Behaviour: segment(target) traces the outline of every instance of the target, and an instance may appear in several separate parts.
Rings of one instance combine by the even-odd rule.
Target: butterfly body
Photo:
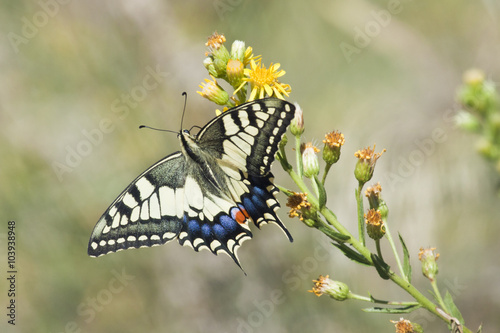
[[[294,115],[295,107],[289,103],[272,97],[243,104],[227,111],[204,126],[196,136],[184,130],[178,134],[181,150],[172,154],[159,161],[145,171],[130,184],[111,205],[98,221],[90,238],[88,252],[93,257],[129,248],[149,247],[163,244],[177,238],[180,244],[190,246],[196,251],[207,249],[215,254],[222,252],[227,254],[239,265],[236,251],[242,242],[253,237],[247,222],[252,221],[259,227],[266,223],[277,223],[292,241],[290,235],[275,213],[279,205],[274,196],[278,189],[273,185],[270,167],[282,136]]]

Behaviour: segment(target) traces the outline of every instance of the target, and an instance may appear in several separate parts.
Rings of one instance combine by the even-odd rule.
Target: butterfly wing
[[[130,248],[150,247],[160,245],[177,238],[181,245],[189,245],[197,251],[205,248],[214,253],[225,252],[239,265],[236,254],[236,250],[244,240],[249,239],[252,235],[239,208],[234,207],[235,203],[220,196],[211,194],[210,187],[205,178],[196,169],[196,165],[187,166],[185,157],[180,151],[161,160],[144,172],[125,189],[100,218],[93,231],[89,242],[88,251],[89,256],[97,256]]]
[[[122,192],[101,217],[94,228],[89,242],[88,251],[89,256],[98,256],[129,248],[149,247],[163,244],[177,237],[180,232],[182,219],[184,214],[183,205],[177,205],[176,201],[183,199],[183,195],[175,195],[182,192],[185,182],[185,158],[181,152],[176,152],[157,162],[139,176]]]
[[[290,235],[275,213],[279,206],[274,196],[278,189],[272,184],[272,175],[269,171],[280,140],[292,118],[295,109],[292,104],[276,99],[265,99],[243,104],[230,110],[208,123],[199,133],[193,147],[184,147],[183,151],[197,149],[196,162],[184,156],[182,152],[174,153],[161,160],[144,172],[126,188],[101,217],[93,231],[88,248],[89,255],[96,256],[125,249],[160,245],[177,238],[181,245],[189,245],[196,251],[207,249],[216,254],[225,252],[240,266],[236,252],[242,242],[253,237],[247,225],[250,219],[259,227],[264,223],[277,223],[292,241]]]
[[[235,172],[240,171],[256,176],[265,176],[270,172],[270,168],[282,137],[295,114],[295,106],[288,102],[275,98],[267,98],[242,104],[227,111],[207,124],[198,135],[198,139],[203,150],[210,150],[217,154],[221,166],[232,176]]]
[[[198,135],[199,144],[203,151],[210,151],[216,158],[223,175],[227,177],[227,182],[231,197],[238,207],[243,206],[251,220],[259,227],[266,223],[276,223],[292,242],[292,237],[275,213],[280,206],[274,195],[279,191],[273,184],[273,176],[269,171],[282,137],[295,114],[295,105],[276,98],[267,98],[243,104],[227,111],[207,124]]]

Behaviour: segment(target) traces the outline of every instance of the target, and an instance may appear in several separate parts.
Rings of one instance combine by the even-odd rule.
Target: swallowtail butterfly
[[[88,246],[88,254],[95,257],[124,249],[157,246],[178,238],[180,245],[190,245],[194,250],[207,249],[215,254],[226,253],[240,266],[236,252],[242,242],[253,237],[247,222],[252,221],[258,227],[267,223],[276,223],[292,242],[292,237],[275,213],[279,205],[274,195],[279,191],[274,185],[270,168],[280,141],[295,113],[294,105],[276,98],[267,98],[242,104],[223,113],[204,126],[197,135],[191,135],[187,129],[178,134],[181,150],[162,159],[150,167],[135,179],[118,197],[105,212],[94,227]]]

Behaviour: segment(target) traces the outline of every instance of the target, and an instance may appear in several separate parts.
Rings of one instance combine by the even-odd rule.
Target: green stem
[[[403,267],[394,242],[392,237],[387,223],[386,220],[382,220],[385,226],[386,234],[386,238],[387,238],[389,242],[395,258],[398,266],[399,271],[401,276],[405,277],[405,279],[407,279],[406,275],[405,275]]]
[[[390,279],[412,296],[414,299],[426,309],[444,321],[448,324],[450,323],[448,319],[444,316],[437,310],[437,306],[416,289],[413,285],[409,283],[403,278],[392,272],[390,273]]]
[[[375,241],[376,245],[376,247],[377,253],[380,258],[383,261],[384,260],[382,254],[380,244],[380,239],[379,239]]]
[[[350,237],[350,239],[345,242],[350,244],[360,253],[372,264],[371,253],[368,248],[367,248],[352,235],[337,219],[334,213],[330,211],[327,207],[323,207],[319,212],[324,216],[328,223],[338,230],[338,232],[342,234]]]
[[[438,303],[442,308],[445,312],[449,313],[449,312],[443,300],[437,284],[436,278],[435,277],[432,281],[431,279],[431,284],[436,298],[437,298]]]
[[[281,191],[279,192],[283,192],[285,195],[289,196],[293,194],[294,192],[282,186],[279,186],[281,185],[275,183],[274,185]]]
[[[300,136],[295,136],[295,150],[296,154],[297,172],[299,177],[302,178],[303,172],[303,167],[302,156],[300,147],[301,145]]]
[[[322,179],[322,183],[324,186],[326,179],[327,175],[330,169],[333,164],[327,163],[325,167],[325,168]]]
[[[364,212],[362,194],[363,183],[359,183],[358,187],[355,192],[356,199],[357,205],[358,225],[358,229],[359,239],[362,245],[365,246],[366,242],[365,241],[365,237]]]

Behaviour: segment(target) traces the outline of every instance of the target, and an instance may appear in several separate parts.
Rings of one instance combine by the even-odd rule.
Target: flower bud
[[[365,184],[367,182],[372,178],[377,160],[387,150],[385,149],[380,153],[374,153],[375,146],[374,144],[374,148],[368,147],[362,150],[358,150],[355,155],[358,159],[355,169],[354,173],[356,178],[361,184]]]
[[[476,69],[472,69],[464,73],[463,82],[464,80],[464,85],[458,93],[458,98],[461,103],[479,113],[487,116],[489,110],[496,104],[497,100],[495,87],[494,83],[485,79],[484,72]]]
[[[294,117],[291,122],[290,125],[290,130],[293,135],[297,137],[299,137],[304,131],[304,126],[303,111],[299,104],[297,103],[294,104],[296,108]]]
[[[245,56],[245,50],[246,52],[245,46],[245,42],[243,41],[235,40],[232,45],[231,50],[231,59],[238,60],[243,63]]]
[[[240,60],[236,59],[230,59],[227,64],[226,72],[228,81],[231,85],[231,86],[235,88],[239,87],[243,80],[242,80],[244,76],[244,68],[243,64]]]
[[[215,73],[209,73],[213,76],[217,78],[226,78],[226,69],[227,63],[230,58],[229,52],[223,44],[227,40],[223,34],[219,34],[216,32],[211,36],[209,37],[207,42],[205,45],[209,48],[209,52],[206,53],[206,55],[212,58]]]
[[[218,84],[212,76],[213,81],[206,79],[204,83],[199,86],[202,90],[197,92],[202,96],[219,105],[225,105],[229,100],[229,96]]]
[[[380,184],[378,181],[378,183],[374,185],[367,188],[365,192],[365,195],[368,199],[369,203],[371,209],[378,209],[380,204],[381,197],[381,193],[382,189]]]
[[[365,222],[367,226],[367,232],[370,238],[377,240],[381,239],[385,235],[386,231],[384,223],[381,217],[381,213],[377,210],[373,209],[370,209],[367,214],[364,215],[365,219]]]
[[[225,78],[226,74],[227,64],[230,58],[229,52],[227,50],[223,45],[221,48],[213,52],[214,58],[214,67],[217,74],[218,75],[214,77],[221,78]]]
[[[435,254],[434,251],[437,248],[429,248],[425,249],[420,247],[420,251],[418,255],[419,259],[422,263],[422,272],[424,276],[428,278],[431,282],[435,279],[438,273],[438,266],[436,262],[439,257],[439,254]]]
[[[339,160],[341,151],[341,146],[345,143],[345,139],[343,134],[337,131],[333,131],[333,132],[326,134],[323,143],[325,143],[323,151],[323,159],[326,163],[331,165],[335,163]]]
[[[463,110],[461,110],[454,116],[454,121],[456,125],[464,130],[474,133],[478,133],[481,128],[481,124],[477,116]]]
[[[345,283],[337,281],[331,280],[328,275],[324,277],[321,274],[317,280],[313,280],[314,284],[313,288],[308,292],[312,292],[319,297],[324,294],[326,294],[338,301],[343,301],[350,298],[351,294],[349,288]]]
[[[214,65],[213,60],[214,59],[210,56],[208,56],[208,57],[204,59],[203,64],[206,69],[211,76],[215,77],[217,76],[217,72]]]
[[[312,178],[314,176],[319,174],[319,163],[318,158],[316,154],[319,150],[310,143],[301,146],[302,153],[303,169],[304,176],[308,178]]]

